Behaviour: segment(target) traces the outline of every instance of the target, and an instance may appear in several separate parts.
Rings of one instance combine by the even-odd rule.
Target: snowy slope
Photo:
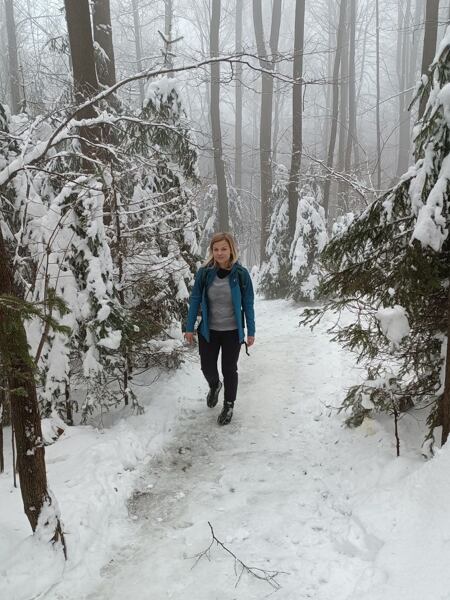
[[[205,388],[195,355],[176,375],[151,387],[152,404],[145,415],[121,421],[101,434],[92,429],[73,428],[47,452],[50,483],[60,502],[71,554],[67,565],[49,551],[45,555],[28,534],[17,491],[11,491],[11,473],[0,476],[0,597],[15,600],[42,598],[46,600],[121,600],[125,597],[140,599],[252,600],[265,598],[281,585],[275,596],[287,600],[313,598],[317,600],[449,600],[450,521],[448,514],[450,452],[446,448],[432,461],[424,462],[418,450],[424,415],[401,420],[402,456],[397,460],[390,421],[368,421],[355,431],[342,427],[343,418],[329,407],[339,406],[344,388],[359,378],[351,357],[330,341],[323,326],[313,332],[297,327],[299,308],[283,301],[259,302],[257,308],[257,342],[249,357],[241,355],[238,402],[232,424],[220,429],[215,422],[219,408],[207,409],[204,400]],[[226,550],[214,544],[205,558],[194,558],[211,544],[210,522],[218,539],[243,563],[261,570],[256,574],[278,572],[271,584],[244,572]],[[124,500],[135,489],[127,508]]]

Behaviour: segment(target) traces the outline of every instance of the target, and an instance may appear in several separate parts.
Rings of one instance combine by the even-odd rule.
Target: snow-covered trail
[[[380,544],[352,514],[351,506],[362,489],[365,493],[366,462],[359,464],[359,452],[367,453],[380,442],[342,428],[340,418],[335,414],[330,418],[326,405],[338,405],[344,388],[352,380],[349,374],[351,362],[322,330],[313,331],[297,327],[299,309],[284,302],[258,302],[257,344],[251,351],[251,358],[241,355],[238,401],[232,423],[222,429],[215,424],[220,405],[215,409],[208,409],[203,399],[206,389],[196,363],[184,384],[198,389],[198,400],[192,401],[192,391],[185,397],[179,397],[180,416],[170,445],[142,469],[141,486],[130,502],[131,519],[123,540],[123,546],[103,570],[103,581],[87,596],[91,600],[190,598],[198,600],[260,599],[274,591],[269,584],[244,573],[236,587],[240,571],[231,556],[216,545],[197,564],[193,556],[210,546],[209,520],[216,535],[246,565],[270,571],[283,571],[275,579],[283,588],[278,594],[285,600],[309,598],[328,600],[347,599],[372,586],[379,575],[372,565]]]

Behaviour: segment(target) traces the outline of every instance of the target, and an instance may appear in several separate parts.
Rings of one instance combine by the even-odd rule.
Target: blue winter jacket
[[[255,336],[254,297],[254,293],[251,278],[247,269],[238,263],[235,263],[232,268],[228,277],[231,290],[231,294],[240,342],[242,343],[245,339],[244,328],[244,315],[247,328],[247,332],[249,336]],[[194,332],[195,324],[198,314],[199,307],[201,307],[201,322],[198,329],[201,334],[208,342],[210,341],[208,317],[208,298],[207,291],[216,276],[217,268],[213,266],[209,267],[201,267],[196,275],[194,285],[191,293],[186,328],[186,332]],[[241,278],[243,290],[242,295],[239,282],[238,269],[241,273]],[[206,281],[204,275],[206,269]]]

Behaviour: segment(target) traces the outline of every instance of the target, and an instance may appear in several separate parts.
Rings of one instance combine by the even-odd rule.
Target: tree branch
[[[236,556],[230,549],[226,547],[224,543],[216,537],[212,524],[208,521],[212,537],[210,544],[206,549],[192,557],[196,559],[193,569],[204,556],[210,561],[210,551],[215,544],[221,548],[234,559],[234,566],[237,579],[235,585],[237,587],[244,573],[247,573],[257,579],[268,583],[273,589],[277,590],[281,589],[281,584],[277,581],[277,577],[282,574],[290,574],[283,571],[276,571],[263,569],[249,566]]]

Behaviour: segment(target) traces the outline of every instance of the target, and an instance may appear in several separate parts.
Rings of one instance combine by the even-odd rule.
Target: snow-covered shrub
[[[246,255],[255,243],[255,226],[256,218],[253,204],[249,201],[243,201],[243,198],[232,184],[231,179],[227,172],[227,191],[230,229],[237,243],[241,258]],[[206,258],[209,242],[213,234],[219,230],[217,200],[217,187],[214,183],[207,187],[206,192],[202,194],[199,209],[199,214],[202,225],[202,231],[200,241],[201,256]]]
[[[305,186],[301,190],[297,208],[297,215],[295,235],[290,248],[290,294],[296,301],[311,300],[316,299],[321,271],[319,261],[319,256],[327,241],[327,234],[324,210],[315,196],[311,187]]]
[[[332,226],[332,236],[337,237],[343,234],[348,228],[354,219],[355,217],[354,213],[350,212],[343,215],[338,216],[336,220]]]
[[[450,258],[450,208],[449,204],[450,156],[449,118],[450,110],[450,29],[448,29],[431,68],[431,77],[422,83],[419,93],[431,92],[423,118],[415,127],[415,163],[391,191],[377,199],[338,236],[332,239],[321,256],[329,273],[320,290],[329,299],[322,310],[307,311],[305,322],[313,322],[327,310],[350,309],[355,315],[354,321],[346,326],[337,326],[334,337],[345,346],[356,351],[359,360],[367,369],[366,381],[350,389],[343,403],[351,423],[359,423],[368,412],[389,412],[394,397],[396,412],[410,407],[431,409],[428,421],[432,438],[434,428],[444,423],[443,401],[448,403],[449,383],[445,384],[445,364],[449,359],[446,353],[448,338]],[[380,319],[381,311],[396,308],[397,318],[408,319],[408,327],[399,328],[408,334],[400,337],[394,345]]]
[[[288,173],[285,167],[278,165],[272,192],[272,213],[268,240],[266,246],[267,259],[261,267],[259,277],[259,289],[266,298],[280,298],[285,297],[289,294],[290,274],[291,268],[289,254],[290,246],[288,220],[288,200],[287,189]]]
[[[70,421],[72,383],[82,380],[86,393],[82,411],[85,416],[96,407],[106,407],[132,395],[129,385],[132,367],[143,365],[177,365],[181,340],[174,342],[175,330],[184,316],[198,248],[198,224],[188,183],[196,179],[196,156],[174,80],[160,80],[150,83],[143,114],[137,116],[123,110],[118,115],[107,105],[98,106],[98,117],[83,122],[83,128],[102,132],[102,148],[86,160],[77,137],[80,130],[78,122],[63,112],[31,122],[24,117],[14,122],[14,138],[2,138],[0,182],[3,187],[0,223],[10,250],[17,286],[25,300],[41,307],[44,317],[30,320],[27,332],[41,381],[40,399],[43,412],[48,415],[54,409]],[[1,109],[0,118],[6,123],[6,113]]]
[[[210,240],[213,234],[218,231],[218,218],[217,195],[217,187],[214,183],[207,186],[205,193],[200,195],[199,212],[199,217],[201,222],[200,253],[202,257],[206,257]]]
[[[117,209],[121,226],[121,287],[130,306],[133,319],[139,330],[133,335],[135,355],[146,364],[177,365],[180,345],[173,344],[173,351],[168,353],[166,342],[184,319],[190,286],[199,252],[199,225],[192,194],[189,185],[197,180],[197,157],[175,79],[164,77],[151,82],[147,87],[145,103],[140,119],[151,124],[150,128],[137,124],[127,129],[124,143],[127,152],[142,159],[126,174],[118,173],[114,176],[118,179]],[[160,349],[154,338],[161,340]]]

